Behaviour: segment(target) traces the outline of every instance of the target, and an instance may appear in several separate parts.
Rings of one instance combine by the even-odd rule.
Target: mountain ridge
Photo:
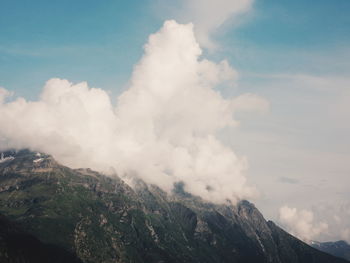
[[[11,155],[13,159],[0,162],[0,213],[26,228],[29,233],[45,243],[59,246],[75,254],[84,262],[254,262],[299,263],[348,262],[317,250],[290,235],[270,221],[266,221],[263,216],[253,204],[244,200],[235,205],[229,204],[213,204],[184,192],[181,183],[176,185],[172,194],[167,194],[156,186],[146,184],[140,180],[136,181],[133,189],[118,177],[111,178],[89,169],[72,169],[61,165],[49,155],[24,150],[16,152],[7,152],[4,158]]]

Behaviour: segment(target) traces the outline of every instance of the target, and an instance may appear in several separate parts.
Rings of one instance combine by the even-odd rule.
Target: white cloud
[[[343,230],[341,234],[341,238],[349,243],[350,243],[350,228],[347,228]]]
[[[316,238],[322,233],[328,230],[328,224],[323,222],[318,223],[314,222],[314,215],[311,211],[303,209],[304,210],[298,210],[295,208],[291,208],[287,206],[282,206],[279,211],[279,219],[282,225],[285,226],[290,233],[303,240],[307,243]]]
[[[0,87],[0,104],[4,103],[6,98],[11,96],[12,94],[11,92],[2,87]]]
[[[180,8],[176,17],[182,21],[189,22],[193,22],[195,26],[195,33],[197,38],[199,42],[203,47],[210,48],[214,48],[215,44],[210,37],[210,35],[226,22],[231,19],[242,13],[246,12],[251,9],[254,0],[215,0],[217,1],[209,0],[182,0],[182,8]]]
[[[236,71],[230,67],[226,60],[218,63],[199,58],[202,52],[195,39],[192,24],[181,25],[173,21],[166,21],[160,31],[150,36],[145,48],[145,54],[134,69],[129,88],[119,96],[116,107],[112,105],[108,94],[103,89],[89,88],[86,83],[73,84],[66,80],[52,79],[47,82],[39,100],[33,102],[20,98],[14,101],[0,104],[0,148],[21,148],[26,147],[51,154],[65,165],[76,167],[89,167],[102,171],[107,171],[112,167],[119,175],[136,174],[149,183],[156,184],[169,192],[175,182],[184,181],[186,190],[209,200],[219,202],[229,199],[235,201],[239,198],[249,198],[255,193],[255,189],[248,186],[244,172],[247,168],[246,159],[237,156],[231,149],[221,143],[216,137],[216,132],[226,127],[236,125],[233,115],[235,111],[243,109],[265,109],[266,101],[251,94],[233,99],[225,99],[214,87],[219,84],[235,82],[237,75]]]
[[[329,222],[329,226],[328,230],[326,234],[322,239],[326,241],[337,240],[342,239],[350,242],[350,224],[349,220],[350,212],[350,202],[342,200],[333,200],[329,202],[317,205],[312,208],[314,212],[316,217],[322,217],[324,221]]]

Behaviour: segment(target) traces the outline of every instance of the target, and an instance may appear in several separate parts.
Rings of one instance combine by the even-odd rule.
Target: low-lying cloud
[[[227,199],[234,200],[253,197],[255,189],[247,185],[247,181],[244,173],[247,168],[247,162],[245,158],[237,156],[232,150],[217,139],[216,133],[223,128],[238,125],[232,114],[239,110],[267,110],[268,102],[254,94],[244,94],[236,98],[224,98],[214,87],[220,84],[231,85],[237,78],[237,73],[225,60],[217,63],[201,58],[202,52],[194,36],[192,24],[183,25],[172,21],[166,21],[160,31],[150,36],[143,56],[134,69],[129,88],[119,96],[115,106],[105,90],[88,87],[87,83],[74,84],[62,79],[50,79],[44,87],[39,100],[35,101],[26,101],[23,97],[7,103],[5,97],[9,95],[5,89],[0,90],[0,149],[13,148],[27,148],[51,154],[63,164],[73,167],[87,167],[106,172],[116,171],[120,176],[129,175],[139,176],[148,183],[155,184],[170,192],[175,182],[183,182],[186,191],[212,201],[221,202]]]
[[[307,210],[303,209],[304,210],[299,210],[296,208],[291,208],[287,206],[282,206],[279,211],[279,219],[282,225],[292,234],[306,242],[309,242],[316,239],[319,235],[328,230],[328,224],[324,222],[314,222],[314,215],[312,211]]]

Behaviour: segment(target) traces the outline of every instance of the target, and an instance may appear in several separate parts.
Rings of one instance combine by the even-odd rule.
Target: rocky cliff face
[[[71,169],[58,164],[51,156],[25,151],[15,153],[7,152],[2,159],[13,156],[0,163],[0,212],[24,228],[43,243],[58,246],[76,255],[84,262],[255,262],[274,262],[278,263],[295,262],[316,263],[331,262],[347,262],[314,249],[288,234],[271,222],[267,222],[253,204],[243,200],[235,206],[229,203],[220,205],[205,202],[199,198],[184,192],[181,184],[175,186],[173,194],[169,195],[154,186],[148,186],[141,181],[135,182],[135,187],[131,188],[118,177],[112,179],[88,169]]]

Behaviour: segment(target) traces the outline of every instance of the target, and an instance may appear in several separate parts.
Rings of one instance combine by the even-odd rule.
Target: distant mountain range
[[[181,184],[176,185],[172,194],[168,194],[155,186],[146,184],[141,181],[135,181],[135,187],[131,187],[118,177],[110,178],[89,169],[71,169],[61,165],[48,155],[24,150],[17,152],[5,152],[0,161],[0,231],[0,262],[82,262],[86,263],[99,262],[144,262],[150,263],[195,262],[202,263],[222,262],[259,263],[269,262],[274,263],[344,263],[349,261],[335,257],[311,247],[284,231],[271,221],[267,222],[253,204],[243,200],[236,205],[228,203],[220,205],[207,202],[198,197],[186,193]]]
[[[347,242],[340,240],[342,241],[330,242],[321,242],[313,241],[311,244],[311,246],[319,250],[330,254],[338,257],[346,259],[350,261],[350,246]]]

